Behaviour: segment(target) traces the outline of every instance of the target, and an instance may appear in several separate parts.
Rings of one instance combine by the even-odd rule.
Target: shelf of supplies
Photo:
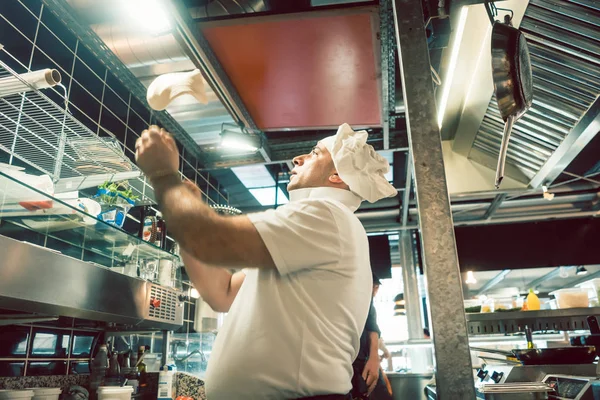
[[[168,259],[177,262],[178,257],[156,246],[103,221],[98,220],[94,215],[90,215],[80,208],[78,199],[68,200],[57,199],[20,181],[7,173],[0,171],[0,234],[20,238],[24,236],[27,240],[32,235],[23,233],[35,232],[44,237],[55,239],[55,246],[46,246],[70,256],[87,261],[92,261],[107,267],[113,267],[120,263],[132,261]],[[38,210],[32,210],[34,205]]]
[[[592,315],[596,316],[600,316],[600,307],[595,307],[591,308],[576,308],[552,310],[526,311],[483,313],[467,313],[466,316],[469,334],[474,335],[502,334],[509,333],[524,332],[525,327],[529,327],[534,331],[559,331],[588,330],[587,317]]]
[[[153,192],[138,168],[125,154],[120,144],[111,133],[104,130],[97,134],[84,125],[71,114],[67,106],[60,106],[43,93],[21,78],[20,74],[9,67],[4,61],[0,60],[0,83],[8,80],[19,82],[27,89],[23,92],[13,94],[0,92],[0,150],[49,176],[55,184],[55,193],[81,190],[97,186],[106,181],[130,180],[130,185],[141,203],[153,202]],[[0,53],[13,63],[18,63],[22,73],[30,72],[16,59],[4,49],[0,48]]]

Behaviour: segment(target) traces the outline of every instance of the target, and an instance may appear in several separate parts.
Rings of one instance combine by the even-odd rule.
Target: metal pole
[[[405,306],[408,330],[409,340],[422,340],[424,336],[423,331],[421,308],[421,298],[419,292],[418,278],[415,267],[412,231],[406,230],[400,233],[398,245],[401,261],[404,291]],[[430,348],[408,348],[408,353],[411,363],[411,373],[420,373],[427,372],[432,363],[432,356]]]
[[[412,231],[402,231],[399,236],[399,241],[398,245],[400,254],[404,289],[404,297],[408,328],[409,339],[423,339],[421,310],[420,303],[421,303],[418,288],[418,282],[413,255]]]
[[[163,337],[162,344],[162,351],[161,368],[167,364],[168,360],[169,352],[169,348],[170,332],[167,330],[163,330],[162,333]]]
[[[428,292],[436,365],[436,386],[438,398],[446,400],[475,398],[474,382],[463,302],[463,295],[449,197],[445,175],[439,127],[437,123],[436,107],[431,76],[429,54],[424,27],[424,17],[421,2],[413,0],[395,0],[393,6],[403,85],[403,91],[406,108],[409,142],[412,153],[418,211],[422,237],[423,259],[428,285]]]

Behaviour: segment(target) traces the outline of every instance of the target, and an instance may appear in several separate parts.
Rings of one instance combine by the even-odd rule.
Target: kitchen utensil
[[[500,354],[510,358],[515,358],[520,361],[523,365],[556,365],[579,364],[585,364],[592,363],[596,357],[596,348],[593,346],[576,346],[572,347],[553,348],[539,349],[515,349],[511,351],[504,351],[500,350],[471,347],[472,350],[494,354]]]
[[[527,349],[532,349],[535,347],[533,341],[532,336],[532,332],[530,328],[526,326],[525,330],[527,342]]]
[[[532,76],[528,47],[524,35],[517,29],[511,26],[510,17],[506,16],[504,24],[496,20],[493,24],[491,40],[492,69],[494,85],[494,90],[500,113],[505,124],[498,160],[495,182],[495,185],[498,189],[504,176],[505,164],[509,140],[513,125],[531,106],[533,99]]]

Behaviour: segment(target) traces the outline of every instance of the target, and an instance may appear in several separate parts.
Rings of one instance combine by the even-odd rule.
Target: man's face
[[[295,166],[292,171],[290,176],[290,180],[287,187],[288,191],[304,188],[332,186],[329,178],[336,173],[335,167],[331,155],[325,146],[319,142],[312,150],[309,154],[298,156],[293,159]]]

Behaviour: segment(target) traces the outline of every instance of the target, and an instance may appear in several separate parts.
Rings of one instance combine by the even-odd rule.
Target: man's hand
[[[362,372],[362,376],[366,383],[368,388],[369,396],[374,389],[377,383],[379,377],[379,373],[380,365],[377,357],[373,357],[368,359]]]
[[[166,130],[155,125],[151,125],[148,129],[143,131],[135,146],[136,150],[136,162],[140,168],[150,180],[178,173],[179,165],[179,153],[175,141]]]

